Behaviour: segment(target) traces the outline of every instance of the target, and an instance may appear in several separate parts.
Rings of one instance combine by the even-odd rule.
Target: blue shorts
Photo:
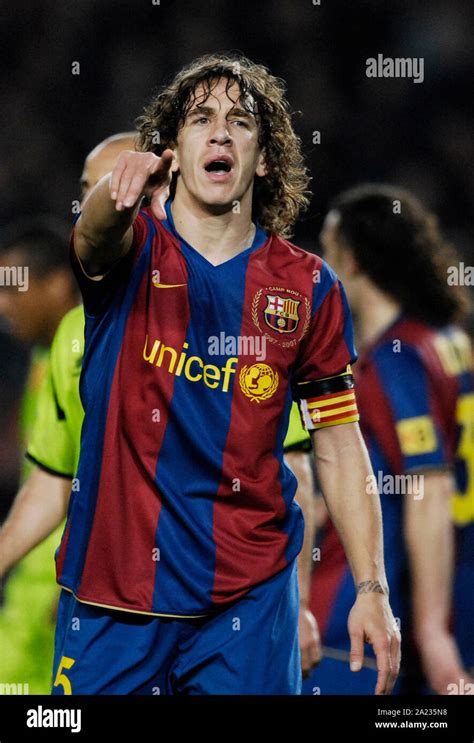
[[[59,602],[55,644],[52,693],[56,695],[69,694],[139,694],[143,695],[166,694],[215,695],[219,694],[296,695],[301,693],[301,668],[298,635],[299,596],[297,578],[297,565],[294,561],[281,572],[252,589],[244,597],[213,615],[195,620],[154,617],[104,609],[79,602],[70,592],[63,590]]]

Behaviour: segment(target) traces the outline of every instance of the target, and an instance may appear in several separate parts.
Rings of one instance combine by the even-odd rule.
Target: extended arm
[[[129,151],[122,152],[112,173],[105,176],[100,180],[85,201],[82,212],[75,229],[75,250],[88,274],[92,277],[103,273],[128,252],[132,244],[132,226],[144,194],[151,199],[151,207],[158,218],[165,218],[163,199],[167,196],[171,175],[170,169],[174,156],[172,150],[165,150],[161,158],[150,152],[140,153]]]

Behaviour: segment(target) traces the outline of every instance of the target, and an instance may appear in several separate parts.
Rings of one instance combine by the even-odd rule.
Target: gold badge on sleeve
[[[414,456],[429,453],[435,451],[437,447],[437,440],[435,428],[432,419],[428,416],[419,416],[402,420],[396,423],[396,427],[402,453],[407,456]]]

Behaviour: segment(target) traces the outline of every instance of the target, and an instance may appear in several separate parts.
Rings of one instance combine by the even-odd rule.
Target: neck
[[[171,211],[177,232],[194,248],[213,264],[217,265],[240,253],[251,245],[256,232],[256,228],[251,219],[251,192],[247,192],[239,204],[240,208],[238,213],[234,213],[232,206],[221,213],[214,212],[207,206],[196,201],[184,188],[179,189],[179,181],[176,194],[171,206]]]
[[[356,310],[354,324],[357,346],[362,349],[378,338],[396,319],[402,309],[400,303],[388,296],[373,285],[365,286],[361,295],[363,298]]]

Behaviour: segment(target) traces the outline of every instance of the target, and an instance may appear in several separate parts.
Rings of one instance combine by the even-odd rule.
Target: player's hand
[[[401,638],[386,595],[381,593],[363,593],[359,594],[349,615],[348,626],[351,643],[350,666],[352,671],[360,671],[364,661],[364,641],[372,645],[376,658],[378,673],[375,691],[376,695],[390,694],[392,690],[399,672],[401,652]]]
[[[316,665],[321,661],[321,642],[317,623],[313,614],[307,609],[301,606],[299,613],[299,640],[301,655],[301,662],[303,678],[307,678]]]
[[[110,189],[111,197],[116,203],[116,210],[121,211],[135,207],[137,203],[144,195],[150,199],[150,208],[157,218],[163,220],[167,218],[164,205],[168,197],[172,176],[171,166],[175,156],[171,149],[166,149],[160,158],[150,152],[139,153],[132,151],[125,151],[121,153],[112,172],[110,180]]]
[[[451,633],[441,630],[425,631],[419,641],[419,648],[424,672],[429,683],[434,692],[441,695],[466,693],[467,684],[474,684],[474,680],[467,670],[463,668],[462,661],[455,641]]]

